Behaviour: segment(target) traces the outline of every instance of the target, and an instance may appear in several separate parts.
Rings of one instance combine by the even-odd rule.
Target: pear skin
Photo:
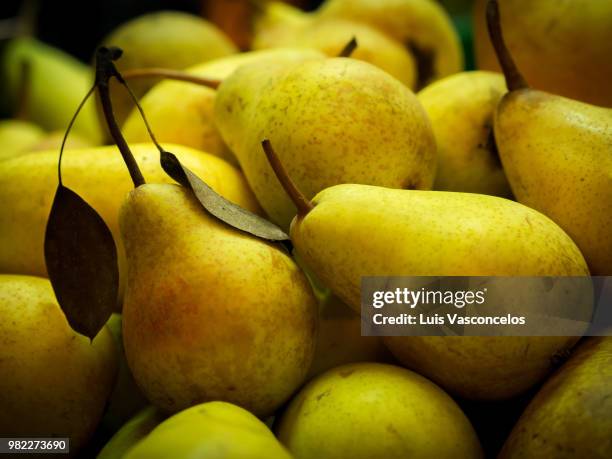
[[[128,277],[123,312],[123,337],[127,359],[135,379],[149,400],[165,412],[172,413],[203,401],[222,400],[237,404],[260,416],[272,414],[304,380],[312,359],[316,338],[317,304],[307,279],[292,259],[279,247],[232,228],[208,214],[189,191],[177,185],[147,184],[133,190],[122,207],[119,216],[122,237],[126,250]]]
[[[502,162],[513,191],[518,201],[547,215],[566,231],[582,251],[593,275],[612,275],[612,166],[612,110],[595,106],[528,88],[510,92],[504,97],[498,107],[495,119],[495,133]]]
[[[34,146],[43,140],[45,136],[45,131],[34,123],[15,119],[0,121],[0,145],[2,145],[2,149],[0,152],[0,161],[14,157],[28,151]]]
[[[324,188],[341,183],[361,183],[396,188],[431,189],[437,160],[434,136],[427,115],[415,96],[405,85],[371,64],[354,59],[329,58],[270,68],[257,63],[241,67],[220,85],[215,106],[215,118],[220,132],[236,156],[255,195],[269,217],[282,228],[287,228],[296,212],[295,206],[283,191],[262,151],[260,141],[269,138],[289,173],[308,199]]]
[[[571,357],[544,385],[525,410],[506,442],[499,456],[500,459],[524,458],[543,459],[553,457],[562,459],[579,458],[605,459],[612,456],[612,362],[612,337],[588,338],[579,346]]]
[[[117,351],[109,331],[104,327],[92,341],[72,330],[58,304],[49,280],[32,276],[0,275],[0,374],[0,432],[7,437],[69,437],[72,456],[84,446],[94,432],[103,414],[106,403],[113,386],[117,369]]]
[[[589,272],[582,255],[572,240],[552,220],[525,206],[502,198],[468,193],[397,190],[361,185],[346,184],[328,188],[317,195],[312,202],[315,207],[305,215],[296,217],[291,226],[291,235],[294,246],[300,256],[321,281],[356,311],[360,312],[360,283],[363,276],[586,276]],[[551,358],[558,352],[572,346],[577,341],[575,337],[384,337],[384,342],[400,362],[426,376],[454,394],[473,399],[499,399],[518,394],[542,379],[552,368]]]
[[[483,457],[479,441],[469,421],[456,403],[442,390],[432,382],[412,371],[395,366],[375,363],[358,363],[345,365],[329,370],[306,385],[291,402],[279,421],[276,430],[279,439],[297,459],[361,459],[380,458],[391,459],[422,458],[455,459],[466,458],[475,459]]]
[[[497,104],[507,90],[502,74],[482,71],[461,72],[444,78],[431,84],[417,94],[430,119],[435,134],[438,151],[438,165],[434,186],[435,190],[479,193],[509,198],[512,194],[498,154],[493,132],[493,120]]]

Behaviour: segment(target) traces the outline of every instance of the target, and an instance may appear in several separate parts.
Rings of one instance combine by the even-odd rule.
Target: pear
[[[418,79],[415,87],[419,89],[440,78],[463,70],[463,54],[459,39],[449,16],[441,5],[431,0],[326,0],[316,13],[319,18],[342,18],[364,23],[375,27],[384,32],[411,51],[416,59]]]
[[[510,92],[503,97],[498,106],[495,118],[495,135],[501,159],[509,181],[517,200],[547,215],[566,231],[582,251],[593,275],[612,275],[612,146],[612,109],[598,107],[528,87],[518,70],[504,44],[497,16],[491,15],[490,20],[495,45],[502,64]]]
[[[22,83],[23,62],[29,63],[29,85],[25,89],[28,94],[28,108],[29,120],[48,131],[65,130],[84,94],[90,89],[93,83],[93,78],[87,66],[66,53],[31,38],[18,38],[10,41],[4,49],[1,79],[5,82],[2,88],[5,99],[17,104],[18,89]],[[95,103],[90,100],[84,106],[74,124],[73,132],[95,144],[99,144],[103,136],[96,114]]]
[[[414,58],[407,48],[382,32],[366,24],[338,18],[330,18],[311,22],[307,27],[300,28],[275,45],[307,47],[320,50],[330,57],[338,56],[349,41],[353,38],[357,39],[358,46],[349,57],[368,62],[382,69],[402,82],[411,89],[416,85],[416,68]],[[254,49],[261,49],[267,47],[265,43],[260,43],[256,35],[253,44]]]
[[[476,434],[470,423],[456,403],[442,390],[432,382],[411,371],[390,365],[371,363],[359,363],[341,366],[328,371],[308,384],[292,401],[278,423],[277,434],[279,439],[297,459],[336,459],[352,458],[356,459],[383,458],[387,459],[414,458],[482,458],[483,454]]]
[[[612,1],[573,0],[562,5],[556,0],[504,0],[502,24],[509,48],[528,81],[535,88],[591,104],[612,108],[612,58],[612,26]],[[475,0],[473,12],[475,57],[478,69],[499,71],[500,67],[487,32],[485,12],[486,0]]]
[[[317,304],[307,279],[290,257],[278,247],[228,226],[206,212],[188,190],[176,185],[146,184],[131,191],[120,211],[121,236],[126,250],[128,269],[127,287],[123,308],[123,334],[126,356],[135,379],[149,400],[165,412],[172,413],[203,401],[222,400],[237,404],[260,416],[272,414],[304,380],[314,352],[317,315]]]
[[[387,362],[393,359],[379,337],[361,335],[361,320],[360,316],[336,296],[332,295],[323,302],[320,310],[318,335],[314,357],[307,379],[310,379],[332,368],[349,363],[362,362]]]
[[[65,133],[64,131],[56,130],[46,134],[42,139],[29,148],[29,152],[36,151],[43,151],[54,150],[59,151],[63,141]],[[97,144],[75,133],[72,133],[67,137],[64,148],[67,149],[83,149],[98,146]]]
[[[232,162],[236,161],[234,155],[226,145],[216,127],[213,119],[216,91],[210,88],[178,81],[162,81],[149,90],[140,102],[155,135],[160,142],[176,143],[205,151]],[[280,48],[276,49],[243,53],[213,60],[188,68],[186,73],[211,80],[223,80],[241,66],[253,62],[298,62],[305,59],[322,58],[322,54],[314,50],[291,48]],[[124,136],[128,142],[147,142],[150,138],[139,112],[135,107],[126,120],[122,129]]]
[[[579,346],[574,354],[544,385],[530,403],[511,433],[500,454],[500,459],[520,458],[527,457],[535,459],[552,457],[561,458],[583,458],[603,459],[612,457],[612,367],[612,337],[590,338]]]
[[[104,327],[92,341],[72,330],[57,302],[50,282],[46,279],[28,276],[0,275],[0,376],[0,432],[7,437],[70,437],[70,451],[74,454],[89,440],[102,416],[106,402],[112,389],[117,368],[117,356],[112,337]]]
[[[125,455],[123,459],[162,459],[171,458],[180,459],[197,458],[240,459],[291,459],[290,455],[276,439],[266,425],[246,410],[232,404],[219,401],[214,401],[197,405],[174,415],[157,426],[152,432]]]
[[[361,183],[397,188],[428,189],[432,186],[436,164],[436,150],[434,136],[427,115],[415,96],[406,86],[377,67],[359,60],[343,58],[311,59],[297,64],[280,64],[273,66],[258,62],[242,66],[220,85],[215,103],[215,121],[225,141],[235,154],[255,195],[269,217],[282,228],[287,228],[295,213],[295,207],[282,190],[261,150],[260,140],[270,137],[287,168],[308,198],[325,188],[340,183]]]
[[[120,73],[130,69],[157,67],[173,69],[183,69],[210,60],[236,53],[238,49],[225,34],[213,24],[198,16],[176,11],[159,11],[137,17],[117,27],[102,41],[104,45],[119,46],[124,52],[122,58],[115,63]],[[115,116],[119,124],[123,123],[133,107],[133,102],[125,90],[115,81],[111,81],[111,92]],[[139,99],[159,80],[148,78],[128,82],[130,87]]]
[[[97,455],[96,459],[112,459],[123,458],[126,453],[134,446],[144,438],[158,425],[166,418],[155,406],[148,406],[137,413],[116,432]]]
[[[16,119],[0,120],[0,144],[2,148],[0,151],[0,161],[19,155],[24,152],[28,151],[40,142],[45,136],[45,131],[34,123]]]
[[[298,206],[299,212],[291,226],[291,239],[298,254],[323,283],[356,311],[360,311],[360,283],[363,276],[587,276],[589,272],[582,255],[571,239],[552,221],[538,212],[518,203],[497,197],[468,193],[392,189],[356,184],[337,185],[323,190],[310,203],[296,188],[268,144],[265,149],[279,178]],[[401,363],[414,369],[456,395],[474,399],[502,399],[521,393],[544,377],[551,369],[551,357],[577,342],[577,337],[433,337],[384,337],[383,341]]]
[[[46,224],[57,185],[57,169],[58,151],[45,152],[37,152],[0,162],[0,201],[4,203],[0,218],[0,272],[47,276],[43,247]],[[117,218],[119,209],[132,184],[117,148],[113,146],[79,150],[65,150],[62,164],[62,174],[65,185],[74,190],[99,212],[113,234],[118,250],[120,269],[124,272],[125,258],[120,238]],[[182,146],[168,144],[164,147],[176,154],[180,161],[206,181],[213,189],[231,201],[251,211],[260,212],[258,205],[242,174],[228,163],[214,156]],[[151,182],[173,183],[159,165],[159,153],[153,144],[133,144],[131,148],[147,180]],[[125,278],[123,274],[120,279],[124,282]]]
[[[265,1],[259,3],[252,20],[253,38],[252,36],[251,48],[255,49],[272,48],[280,46],[298,30],[302,30],[311,25],[313,15],[283,1]]]
[[[438,165],[433,189],[444,191],[454,191],[487,194],[508,198],[512,194],[498,155],[493,132],[493,119],[497,104],[506,91],[505,81],[501,74],[483,71],[471,71],[448,76],[431,84],[417,94],[430,119],[435,134],[438,151]]]

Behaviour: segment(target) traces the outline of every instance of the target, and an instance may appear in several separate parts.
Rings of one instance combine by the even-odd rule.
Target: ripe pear
[[[214,401],[194,406],[175,415],[162,422],[146,437],[125,455],[123,459],[164,459],[171,458],[180,459],[197,458],[234,459],[291,459],[291,455],[286,450],[276,439],[266,425],[246,410],[234,405],[220,401]]]
[[[310,210],[302,208],[291,225],[291,237],[296,251],[322,282],[356,311],[360,311],[360,283],[363,276],[585,276],[589,274],[584,258],[572,240],[552,221],[538,212],[518,203],[497,197],[468,193],[392,189],[354,184],[344,184],[325,189],[314,198]],[[501,399],[520,393],[543,378],[551,368],[551,357],[577,342],[577,337],[386,337],[382,339],[397,359],[457,395],[477,399]]]
[[[207,61],[232,54],[238,51],[236,47],[226,35],[213,24],[198,16],[176,11],[159,11],[140,16],[119,26],[102,41],[104,45],[120,47],[125,53],[115,64],[120,72],[132,69],[158,67],[173,69],[183,69]],[[111,80],[110,88],[115,116],[119,125],[123,123],[134,106],[129,94],[115,81]],[[136,80],[130,80],[129,84],[136,97],[140,98],[159,80],[155,78],[140,78]]]
[[[331,57],[338,56],[349,41],[353,38],[357,39],[358,46],[349,57],[368,62],[382,69],[402,82],[410,88],[414,88],[416,81],[416,68],[414,58],[407,48],[377,29],[366,24],[339,18],[331,18],[313,21],[306,26],[296,30],[282,41],[270,46],[290,46],[307,47],[319,50]],[[256,35],[253,45],[254,49],[262,49],[268,47],[265,42],[261,43]]]
[[[500,459],[521,458],[527,457],[535,459],[546,458],[582,458],[603,459],[612,457],[612,370],[612,337],[590,338],[579,346],[574,354],[545,384],[528,406],[511,433],[500,454]]]
[[[232,162],[236,161],[234,155],[225,144],[213,121],[216,91],[210,88],[178,81],[164,81],[157,84],[141,99],[140,103],[156,137],[161,142],[176,143],[205,151]],[[224,80],[240,66],[256,61],[267,62],[294,62],[314,58],[323,58],[322,54],[313,50],[292,48],[280,48],[276,49],[250,52],[224,57],[191,67],[185,71],[196,76],[213,80]],[[150,138],[139,112],[135,107],[126,120],[122,129],[124,136],[128,142],[147,142]]]
[[[112,459],[123,458],[126,453],[134,446],[144,438],[158,425],[166,418],[155,406],[148,406],[140,411],[121,427],[111,438],[97,456],[96,459]]]
[[[19,155],[24,152],[28,151],[45,137],[45,131],[34,123],[16,119],[0,120],[0,144],[2,147],[0,151],[0,161]]]
[[[490,24],[496,34],[495,43],[503,66],[510,92],[504,96],[497,107],[494,129],[500,156],[509,181],[517,200],[547,215],[566,231],[582,251],[593,275],[612,275],[612,146],[612,109],[599,107],[538,90],[530,88],[522,77],[506,47],[497,21],[491,15]],[[505,17],[506,7],[506,2],[501,13]]]
[[[412,371],[390,365],[371,363],[359,363],[341,366],[328,371],[311,382],[294,398],[278,423],[277,434],[279,439],[297,459],[336,459],[352,458],[356,459],[383,458],[387,459],[422,458],[482,458],[483,454],[476,434],[469,421],[458,406],[446,393],[433,383]]]
[[[405,85],[373,65],[355,59],[327,58],[306,61],[298,64],[272,66],[258,63],[242,66],[220,85],[215,103],[215,121],[225,141],[235,154],[255,195],[269,217],[282,227],[287,228],[295,213],[295,206],[283,191],[261,150],[261,139],[270,138],[290,174],[308,198],[325,188],[340,183],[361,183],[397,188],[428,189],[432,186],[437,159],[434,136],[427,115],[415,96]]]
[[[312,24],[313,15],[283,1],[266,1],[259,4],[252,19],[252,24],[253,34],[251,48],[255,49],[272,48],[280,46],[298,30],[302,30]]]
[[[117,368],[117,356],[113,341],[107,329],[103,328],[92,342],[71,329],[55,298],[50,282],[46,279],[28,276],[0,275],[0,376],[0,431],[6,437],[70,437],[70,453],[76,452],[89,440],[102,416],[106,402],[112,389]]]
[[[310,379],[332,368],[345,364],[357,362],[387,362],[393,359],[379,337],[361,335],[361,317],[334,295],[330,295],[323,303],[320,309],[319,328],[314,358],[307,379]]]
[[[46,134],[42,139],[31,147],[28,151],[43,151],[54,150],[59,151],[63,141],[65,133],[64,131],[56,130]],[[64,149],[83,149],[97,146],[99,145],[75,133],[71,132],[66,140]]]
[[[430,0],[326,0],[316,13],[319,18],[344,18],[374,26],[408,48],[413,54],[417,64],[417,88],[419,89],[440,78],[463,70],[463,54],[458,35],[453,26],[450,17],[438,2]]]
[[[4,94],[3,99],[10,100],[13,105],[17,104],[18,89],[22,83],[24,61],[29,64],[29,85],[25,89],[28,94],[28,119],[47,131],[65,130],[83,96],[92,86],[93,78],[87,66],[66,53],[31,38],[18,38],[10,41],[4,50],[2,62],[1,77]],[[91,99],[83,107],[73,126],[73,132],[95,144],[99,144],[103,136],[97,117],[95,104]]]
[[[223,400],[238,404],[259,416],[271,415],[304,380],[312,359],[316,336],[317,304],[307,279],[292,259],[279,247],[232,228],[206,212],[190,191],[177,185],[146,184],[131,191],[121,209],[119,218],[122,238],[126,251],[128,270],[127,288],[123,308],[123,339],[128,362],[137,383],[151,402],[170,414],[202,401]]]
[[[503,0],[502,5],[503,12],[502,24],[509,48],[529,83],[535,88],[599,106],[612,107],[612,58],[612,1],[574,0],[561,4],[555,0]],[[499,71],[500,67],[487,32],[485,13],[486,0],[475,0],[474,5],[474,35],[475,55],[478,69]]]
[[[482,71],[473,71],[460,73],[446,77],[433,83],[418,93],[418,97],[429,117],[435,134],[438,151],[438,165],[433,189],[444,191],[453,191],[477,193],[508,197],[512,194],[498,155],[493,132],[493,119],[497,104],[506,91],[503,75],[497,73]]]
[[[58,150],[45,152],[37,152],[0,162],[0,202],[4,203],[0,218],[0,272],[47,276],[43,247],[45,230],[57,184],[57,170]],[[64,184],[74,190],[99,212],[114,236],[118,251],[122,284],[124,280],[125,255],[119,234],[118,211],[132,184],[120,154],[114,145],[89,149],[64,151],[62,165],[62,175]],[[219,193],[231,201],[251,211],[259,212],[257,203],[242,174],[226,162],[212,155],[177,145],[163,145],[170,151],[176,154],[183,164],[197,174]],[[146,180],[151,182],[168,183],[174,182],[159,166],[159,153],[153,144],[138,144],[130,146]]]

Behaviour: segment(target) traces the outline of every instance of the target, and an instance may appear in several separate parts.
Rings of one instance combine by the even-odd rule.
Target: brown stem
[[[498,2],[497,0],[488,0],[486,11],[486,16],[489,35],[499,62],[505,77],[508,90],[511,91],[528,88],[527,83],[518,69],[506,45],[502,32],[501,21]]]
[[[112,48],[100,47],[96,54],[96,83],[105,118],[111,135],[120,151],[131,177],[135,187],[145,184],[145,180],[131,151],[121,132],[114,115],[110,96],[109,85],[110,78],[114,76],[121,82],[123,81],[113,62],[121,56],[122,52],[119,48]]]
[[[160,68],[144,68],[138,69],[128,70],[122,73],[122,77],[125,79],[152,77],[162,78],[186,82],[193,83],[202,86],[208,87],[212,89],[217,89],[221,82],[220,80],[214,80],[195,76],[185,72],[170,69]]]
[[[29,104],[31,89],[31,83],[32,79],[31,76],[32,70],[31,61],[24,59],[20,62],[21,72],[21,79],[18,91],[17,102],[17,110],[14,117],[19,120],[25,121],[29,119]]]
[[[347,58],[350,57],[358,46],[357,38],[353,36],[351,39],[344,47],[338,55],[338,57],[343,57]]]
[[[269,163],[282,186],[297,208],[297,215],[301,218],[305,216],[314,208],[313,204],[309,201],[297,187],[290,177],[273,149],[269,139],[262,140],[262,146]]]

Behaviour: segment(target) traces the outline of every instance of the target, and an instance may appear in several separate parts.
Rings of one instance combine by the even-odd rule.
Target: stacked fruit
[[[58,137],[47,152],[34,151],[31,133],[10,132],[0,164],[0,298],[0,437],[69,437],[72,454],[96,455],[95,439],[114,434],[98,458],[476,458],[497,452],[476,412],[512,404],[525,409],[501,449],[501,457],[612,457],[612,337],[361,337],[360,332],[360,282],[363,276],[611,276],[612,272],[612,110],[591,104],[610,104],[610,62],[588,62],[598,70],[563,75],[563,80],[548,85],[545,51],[539,57],[543,73],[526,64],[526,81],[519,71],[532,54],[515,29],[530,7],[518,0],[502,2],[502,25],[496,0],[487,4],[489,36],[477,35],[477,49],[493,48],[504,74],[487,71],[464,72],[459,41],[444,10],[432,0],[328,0],[316,13],[305,13],[277,2],[257,2],[252,51],[241,53],[207,21],[177,13],[160,13],[135,19],[111,34],[97,53],[95,73],[31,40],[16,40],[5,51],[5,69],[29,120],[51,130],[67,126],[80,97],[96,92],[99,98],[85,102],[72,129],[94,148],[64,148],[58,169]],[[580,10],[583,24],[548,0],[538,2],[537,17],[556,33],[584,29],[584,38],[605,18],[612,23],[612,7],[601,4]],[[584,55],[597,56],[612,45],[611,28],[579,44]],[[124,81],[142,101],[136,108]],[[484,5],[477,1],[478,18],[485,21]]]

